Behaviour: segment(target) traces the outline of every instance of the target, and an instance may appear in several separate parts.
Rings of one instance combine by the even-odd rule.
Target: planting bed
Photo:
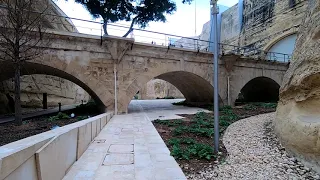
[[[180,115],[186,118],[183,119],[171,120],[156,120],[152,122],[171,152],[171,155],[176,159],[183,171],[187,174],[202,171],[204,167],[208,167],[213,166],[224,161],[227,155],[227,152],[222,142],[222,136],[229,125],[238,120],[248,117],[264,113],[275,111],[276,105],[272,103],[255,103],[253,104],[248,104],[240,107],[232,108],[227,106],[220,109],[220,118],[219,122],[220,130],[220,142],[219,153],[215,154],[213,150],[214,138],[213,114],[201,112],[194,115]]]
[[[58,126],[60,127],[66,125],[80,121],[86,119],[90,116],[91,117],[100,114],[97,106],[93,103],[89,103],[84,105],[81,105],[72,110],[70,110],[60,113],[56,113],[52,115],[48,115],[37,117],[31,118],[27,120],[24,120],[22,125],[17,125],[13,122],[6,123],[0,124],[0,146],[37,134],[51,130],[53,127]],[[71,118],[70,115],[74,112],[75,117]]]

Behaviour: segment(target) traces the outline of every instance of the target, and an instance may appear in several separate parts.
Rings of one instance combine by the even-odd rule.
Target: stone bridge
[[[127,108],[134,95],[149,81],[154,78],[162,79],[176,86],[186,98],[187,102],[200,104],[213,102],[213,91],[212,80],[213,74],[212,65],[213,54],[208,52],[200,52],[178,48],[159,46],[151,44],[136,43],[133,39],[114,37],[103,37],[86,35],[74,33],[50,32],[50,45],[42,46],[43,52],[40,57],[25,63],[22,70],[22,75],[40,74],[44,74],[56,76],[72,81],[87,91],[92,97],[109,111],[114,110],[119,113],[127,113]],[[261,100],[277,100],[278,96],[279,85],[287,68],[287,64],[282,63],[245,58],[234,55],[225,55],[220,58],[219,65],[219,92],[221,103],[225,104],[233,105],[241,91],[241,97],[250,101]],[[13,65],[7,62],[2,62],[0,72],[0,81],[8,79],[13,77]]]

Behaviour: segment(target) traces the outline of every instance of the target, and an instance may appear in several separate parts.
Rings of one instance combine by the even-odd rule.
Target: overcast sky
[[[181,3],[182,0],[176,0],[177,7],[177,11],[172,15],[167,15],[167,23],[157,22],[151,22],[148,27],[145,28],[148,30],[155,31],[164,33],[190,37],[191,36],[195,36],[195,30],[198,36],[201,33],[203,24],[210,20],[210,0],[198,0],[194,1],[191,5]],[[72,0],[64,1],[66,0],[54,0],[55,3],[64,11],[67,16],[75,18],[90,20],[101,22],[101,19],[93,19],[92,17],[82,5],[76,3]],[[100,28],[99,24],[81,22],[73,20],[74,24],[80,32],[85,33],[99,35],[101,34]],[[109,34],[119,36],[124,35],[127,29],[121,29],[114,27],[108,27]],[[218,3],[222,5],[230,7],[236,4],[239,0],[219,0]],[[152,36],[153,38],[155,37],[153,34],[134,32],[135,38],[140,35],[144,37],[148,41],[147,37]],[[129,22],[117,22],[121,24],[129,25]],[[161,39],[165,37],[161,36],[157,37]],[[152,41],[150,37],[150,43]]]

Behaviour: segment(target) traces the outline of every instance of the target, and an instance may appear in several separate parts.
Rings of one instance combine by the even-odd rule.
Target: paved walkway
[[[150,116],[155,117],[160,116],[171,118],[176,117],[175,113],[195,113],[201,110],[197,108],[176,107],[169,111],[172,100],[154,100],[152,101],[134,101],[130,105],[130,114],[114,116],[111,120],[90,145],[83,155],[70,169],[64,180],[89,180],[93,179],[97,180],[116,179],[141,180],[184,180],[186,178],[179,166],[170,153],[168,149],[158,133],[150,121]],[[155,107],[155,109],[150,109],[150,107]]]

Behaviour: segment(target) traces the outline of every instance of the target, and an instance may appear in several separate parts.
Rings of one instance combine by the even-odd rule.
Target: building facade
[[[307,1],[303,0],[240,0],[239,3],[222,13],[221,18],[221,43],[243,47],[249,49],[259,49],[268,52],[269,58],[267,59],[279,61],[289,61],[291,57],[286,57],[285,55],[292,55],[297,37],[297,33],[303,19],[307,6]]]

